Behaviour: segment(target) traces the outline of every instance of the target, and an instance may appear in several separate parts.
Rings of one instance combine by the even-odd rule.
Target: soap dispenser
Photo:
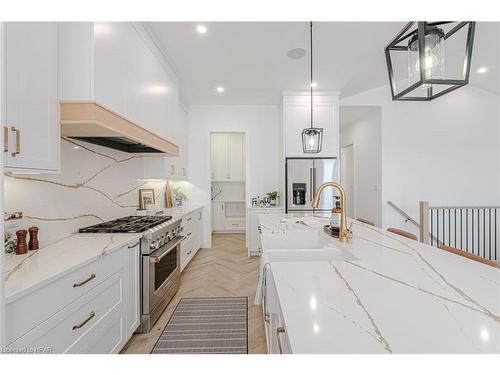
[[[332,210],[330,222],[330,228],[333,233],[338,235],[340,232],[341,213],[342,211],[340,200],[340,196],[335,196],[335,206]]]

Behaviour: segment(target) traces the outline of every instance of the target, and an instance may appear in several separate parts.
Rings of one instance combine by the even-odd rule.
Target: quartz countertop
[[[327,236],[330,241],[354,255],[358,260],[281,262],[270,262],[271,267],[291,347],[294,353],[500,353],[500,270],[484,264],[354,221],[352,226],[353,237],[347,245]],[[290,230],[321,230],[329,219],[316,217],[296,218],[285,215],[260,215],[263,233],[285,233]]]
[[[204,207],[204,205],[199,204],[201,205],[189,205],[162,209],[163,213],[166,215],[172,216],[172,220],[182,219],[182,218],[199,209]]]
[[[131,242],[139,240],[142,234],[114,234],[100,233],[98,234],[73,234],[52,242],[35,251],[31,251],[23,255],[5,255],[4,273],[6,302],[7,304],[56,279],[117,250]]]

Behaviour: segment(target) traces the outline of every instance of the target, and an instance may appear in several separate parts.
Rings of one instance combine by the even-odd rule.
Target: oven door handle
[[[163,257],[164,257],[168,254],[175,248],[179,245],[182,240],[184,240],[184,237],[178,237],[178,239],[169,249],[164,252],[159,256],[155,256],[151,255],[150,262],[153,263],[159,263]]]

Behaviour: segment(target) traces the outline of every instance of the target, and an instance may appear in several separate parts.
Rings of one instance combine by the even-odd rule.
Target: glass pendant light
[[[323,128],[315,128],[313,125],[313,113],[314,111],[313,102],[313,47],[312,43],[313,29],[312,31],[313,25],[310,21],[310,85],[310,127],[303,129],[302,134],[302,144],[304,153],[317,153],[321,152],[322,146],[322,142]]]
[[[445,79],[445,35],[444,30],[435,26],[425,26],[424,49],[424,74],[425,80],[440,79]],[[418,33],[416,33],[408,40],[408,69],[409,85],[412,85],[416,83],[420,80],[420,59],[418,37]],[[419,88],[424,89],[430,88],[432,84],[424,84]]]
[[[393,100],[416,101],[429,101],[440,97],[468,84],[469,80],[476,22],[470,21],[436,21],[432,22],[420,21],[412,21],[407,24],[389,43],[384,49],[386,60],[391,92]]]

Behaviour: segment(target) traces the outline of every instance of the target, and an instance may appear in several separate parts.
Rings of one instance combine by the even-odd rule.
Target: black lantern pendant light
[[[409,22],[385,48],[385,53],[392,95],[393,100],[429,101],[452,91],[467,84],[469,80],[475,26],[475,22],[459,22],[442,21],[438,22]],[[445,46],[453,40],[452,56],[446,56],[445,62]],[[407,60],[407,67],[398,66],[397,62]],[[406,53],[408,58],[397,58],[397,54]],[[459,52],[460,42],[462,36],[462,53]]]
[[[313,105],[313,42],[313,25],[310,21],[310,127],[303,129],[302,133],[302,137],[303,153],[317,153],[321,152],[322,146],[322,142],[323,128],[315,128],[313,125],[313,114],[314,110]]]

